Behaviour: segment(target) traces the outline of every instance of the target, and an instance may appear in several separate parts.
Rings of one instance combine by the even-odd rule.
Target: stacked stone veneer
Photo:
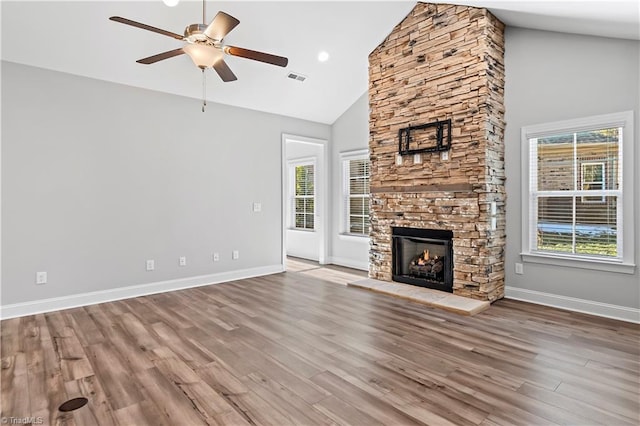
[[[391,227],[396,226],[453,230],[454,270],[453,294],[491,301],[504,297],[505,202],[504,173],[504,113],[503,100],[504,78],[504,25],[485,9],[443,4],[418,3],[413,10],[369,56],[370,146],[371,172],[371,222],[370,277],[391,282]],[[422,153],[421,163],[414,164],[414,156],[403,156],[401,165],[396,164],[399,129],[445,119],[452,119],[452,142],[448,160],[441,160],[441,153]],[[491,202],[496,202],[496,229],[491,229]]]

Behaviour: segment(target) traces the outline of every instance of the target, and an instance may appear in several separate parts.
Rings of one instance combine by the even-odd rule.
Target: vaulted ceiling
[[[210,21],[219,9],[241,20],[239,24],[224,40],[228,44],[289,57],[289,66],[282,68],[235,57],[227,57],[226,61],[238,78],[235,82],[223,83],[212,70],[206,71],[206,97],[210,101],[331,124],[367,89],[367,56],[412,9],[416,2],[396,1],[289,1],[285,2],[247,1],[214,2],[207,1],[206,22]],[[109,21],[110,16],[121,16],[180,34],[188,24],[202,23],[202,2],[182,0],[175,8],[166,7],[161,0],[137,1],[66,1],[2,1],[2,60],[194,98],[194,110],[198,110],[203,91],[201,71],[184,55],[150,65],[136,64],[137,59],[180,47],[179,40]],[[446,2],[487,7],[507,25],[640,40],[640,13],[637,1],[471,1]],[[308,77],[303,83],[286,76],[292,72]],[[316,57],[320,51],[329,52],[330,59],[320,63]]]

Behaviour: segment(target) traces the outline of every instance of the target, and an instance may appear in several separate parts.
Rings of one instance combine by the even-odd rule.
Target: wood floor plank
[[[376,419],[386,424],[398,424],[407,425],[422,424],[417,419],[398,410],[386,402],[362,390],[329,372],[325,372],[311,378],[312,381],[334,396],[341,399],[354,406],[364,406],[368,407],[367,412],[371,414]]]
[[[314,382],[296,374],[284,365],[260,352],[253,349],[240,340],[230,345],[235,352],[254,366],[254,372],[259,372],[284,386],[310,404],[320,401],[328,395],[322,388],[314,384]]]
[[[582,413],[572,413],[566,410],[529,397],[522,394],[515,393],[510,389],[488,382],[484,382],[476,378],[468,372],[458,371],[448,376],[453,380],[461,383],[477,391],[476,395],[481,399],[492,402],[498,400],[503,401],[511,406],[516,407],[534,416],[544,420],[544,422],[555,424],[566,424],[572,421],[581,424],[587,424],[591,420],[582,416]]]
[[[78,424],[83,425],[97,424],[101,425],[110,426],[117,424],[111,407],[102,387],[94,375],[65,383],[65,387],[66,393],[69,399],[81,397],[87,397],[88,401],[86,408],[72,412],[74,419]]]
[[[6,363],[2,367],[7,373],[3,379],[3,384],[6,386],[7,394],[2,400],[2,417],[13,417],[17,418],[30,417],[32,413],[30,403],[29,387],[25,354],[21,351],[12,356],[6,358]],[[4,380],[8,380],[5,385]]]
[[[261,336],[251,329],[243,328],[230,333],[229,338],[242,340],[247,345],[254,349],[263,353],[273,359],[284,365],[296,374],[306,378],[311,377],[323,371],[322,367],[314,365],[292,351],[286,346]]]
[[[64,311],[45,314],[49,330],[51,334],[53,345],[59,359],[64,381],[70,381],[94,375],[94,371],[76,334],[75,330],[66,318]]]
[[[248,388],[243,384],[241,380],[233,375],[229,369],[219,365],[214,361],[206,365],[199,367],[195,370],[201,380],[208,384],[211,388],[216,390],[222,396],[244,393],[248,392]]]
[[[179,335],[176,331],[163,322],[157,322],[152,324],[152,328],[162,342],[166,346],[174,352],[184,361],[194,368],[207,364],[213,359],[200,349],[194,345],[187,339],[183,336]]]
[[[176,423],[166,417],[157,405],[151,401],[145,400],[116,410],[115,409],[114,414],[118,424],[122,426],[132,425],[141,426],[174,426]]]
[[[87,348],[88,353],[96,375],[100,380],[106,394],[112,406],[116,410],[139,402],[144,400],[139,386],[134,376],[134,371],[127,367],[126,362],[118,354],[116,347],[108,345],[104,343],[92,345]]]
[[[76,330],[76,335],[83,347],[103,342],[105,338],[101,331],[95,323],[94,320],[85,309],[78,308],[67,311],[70,319],[72,321],[70,325]]]
[[[136,372],[135,376],[136,380],[144,390],[166,418],[166,422],[170,424],[206,425],[208,416],[205,411],[185,394],[183,389],[180,388],[178,383],[165,376],[161,371],[155,367],[147,370]]]
[[[229,400],[235,408],[235,411],[248,423],[252,425],[293,426],[298,424],[292,418],[287,415],[280,412],[280,411],[269,404],[252,391],[244,393],[229,396]]]
[[[559,394],[568,396],[574,399],[579,399],[600,408],[613,412],[618,413],[640,425],[640,417],[638,411],[638,398],[630,399],[614,395],[608,398],[603,399],[600,392],[588,389],[581,386],[577,386],[567,383],[561,383],[556,391]]]
[[[574,412],[579,413],[594,423],[605,425],[615,424],[620,425],[637,425],[638,422],[615,413],[611,411],[608,411],[593,405],[586,401],[565,396],[561,393],[555,392],[526,383],[518,390],[518,392],[551,405]]]
[[[247,376],[244,382],[251,390],[274,407],[277,407],[281,413],[285,413],[295,424],[309,424],[320,425],[331,424],[334,422],[330,418],[326,416],[285,386],[273,380],[266,376],[256,372]]]
[[[374,426],[384,424],[370,416],[364,411],[360,411],[355,407],[346,403],[341,399],[332,395],[313,405],[316,409],[324,414],[338,424],[343,425],[367,425]]]
[[[30,387],[29,386],[33,416],[41,417],[51,424],[64,423],[73,423],[73,416],[58,412],[58,407],[68,399],[64,383],[60,358],[50,331],[48,322],[45,314],[38,314],[36,318],[36,324],[39,330],[40,339],[37,345],[42,352],[42,367],[36,361],[31,365],[35,368],[28,370]]]
[[[125,425],[138,425],[143,426],[155,424],[162,425],[168,424],[157,415],[157,419],[151,419],[147,417],[140,404],[136,403],[113,411],[118,424]],[[155,422],[157,423],[150,423]]]
[[[40,416],[49,425],[301,425],[329,424],[346,425],[520,425],[543,424],[634,425],[640,423],[640,325],[633,324],[509,300],[496,301],[489,310],[469,318],[399,299],[347,287],[329,281],[339,275],[316,264],[311,275],[307,263],[301,272],[289,272],[2,321],[0,325],[1,379],[1,415],[17,417]],[[84,395],[90,402],[76,412],[62,413],[57,410],[62,401]]]

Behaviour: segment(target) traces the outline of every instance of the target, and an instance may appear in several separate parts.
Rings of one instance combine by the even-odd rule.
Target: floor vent
[[[301,74],[295,73],[291,72],[293,73],[289,73],[287,77],[294,80],[298,81],[303,82],[307,79],[307,77]]]
[[[63,403],[59,406],[59,411],[63,412],[67,412],[74,411],[82,407],[88,403],[88,399],[84,397],[78,397],[69,400]]]

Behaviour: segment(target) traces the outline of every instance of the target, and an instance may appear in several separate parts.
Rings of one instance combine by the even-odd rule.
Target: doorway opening
[[[327,208],[326,196],[328,175],[326,159],[327,155],[327,140],[284,134],[282,140],[282,263],[286,271],[287,256],[292,256],[317,262],[321,264],[327,263],[327,237],[328,233],[326,228]]]

